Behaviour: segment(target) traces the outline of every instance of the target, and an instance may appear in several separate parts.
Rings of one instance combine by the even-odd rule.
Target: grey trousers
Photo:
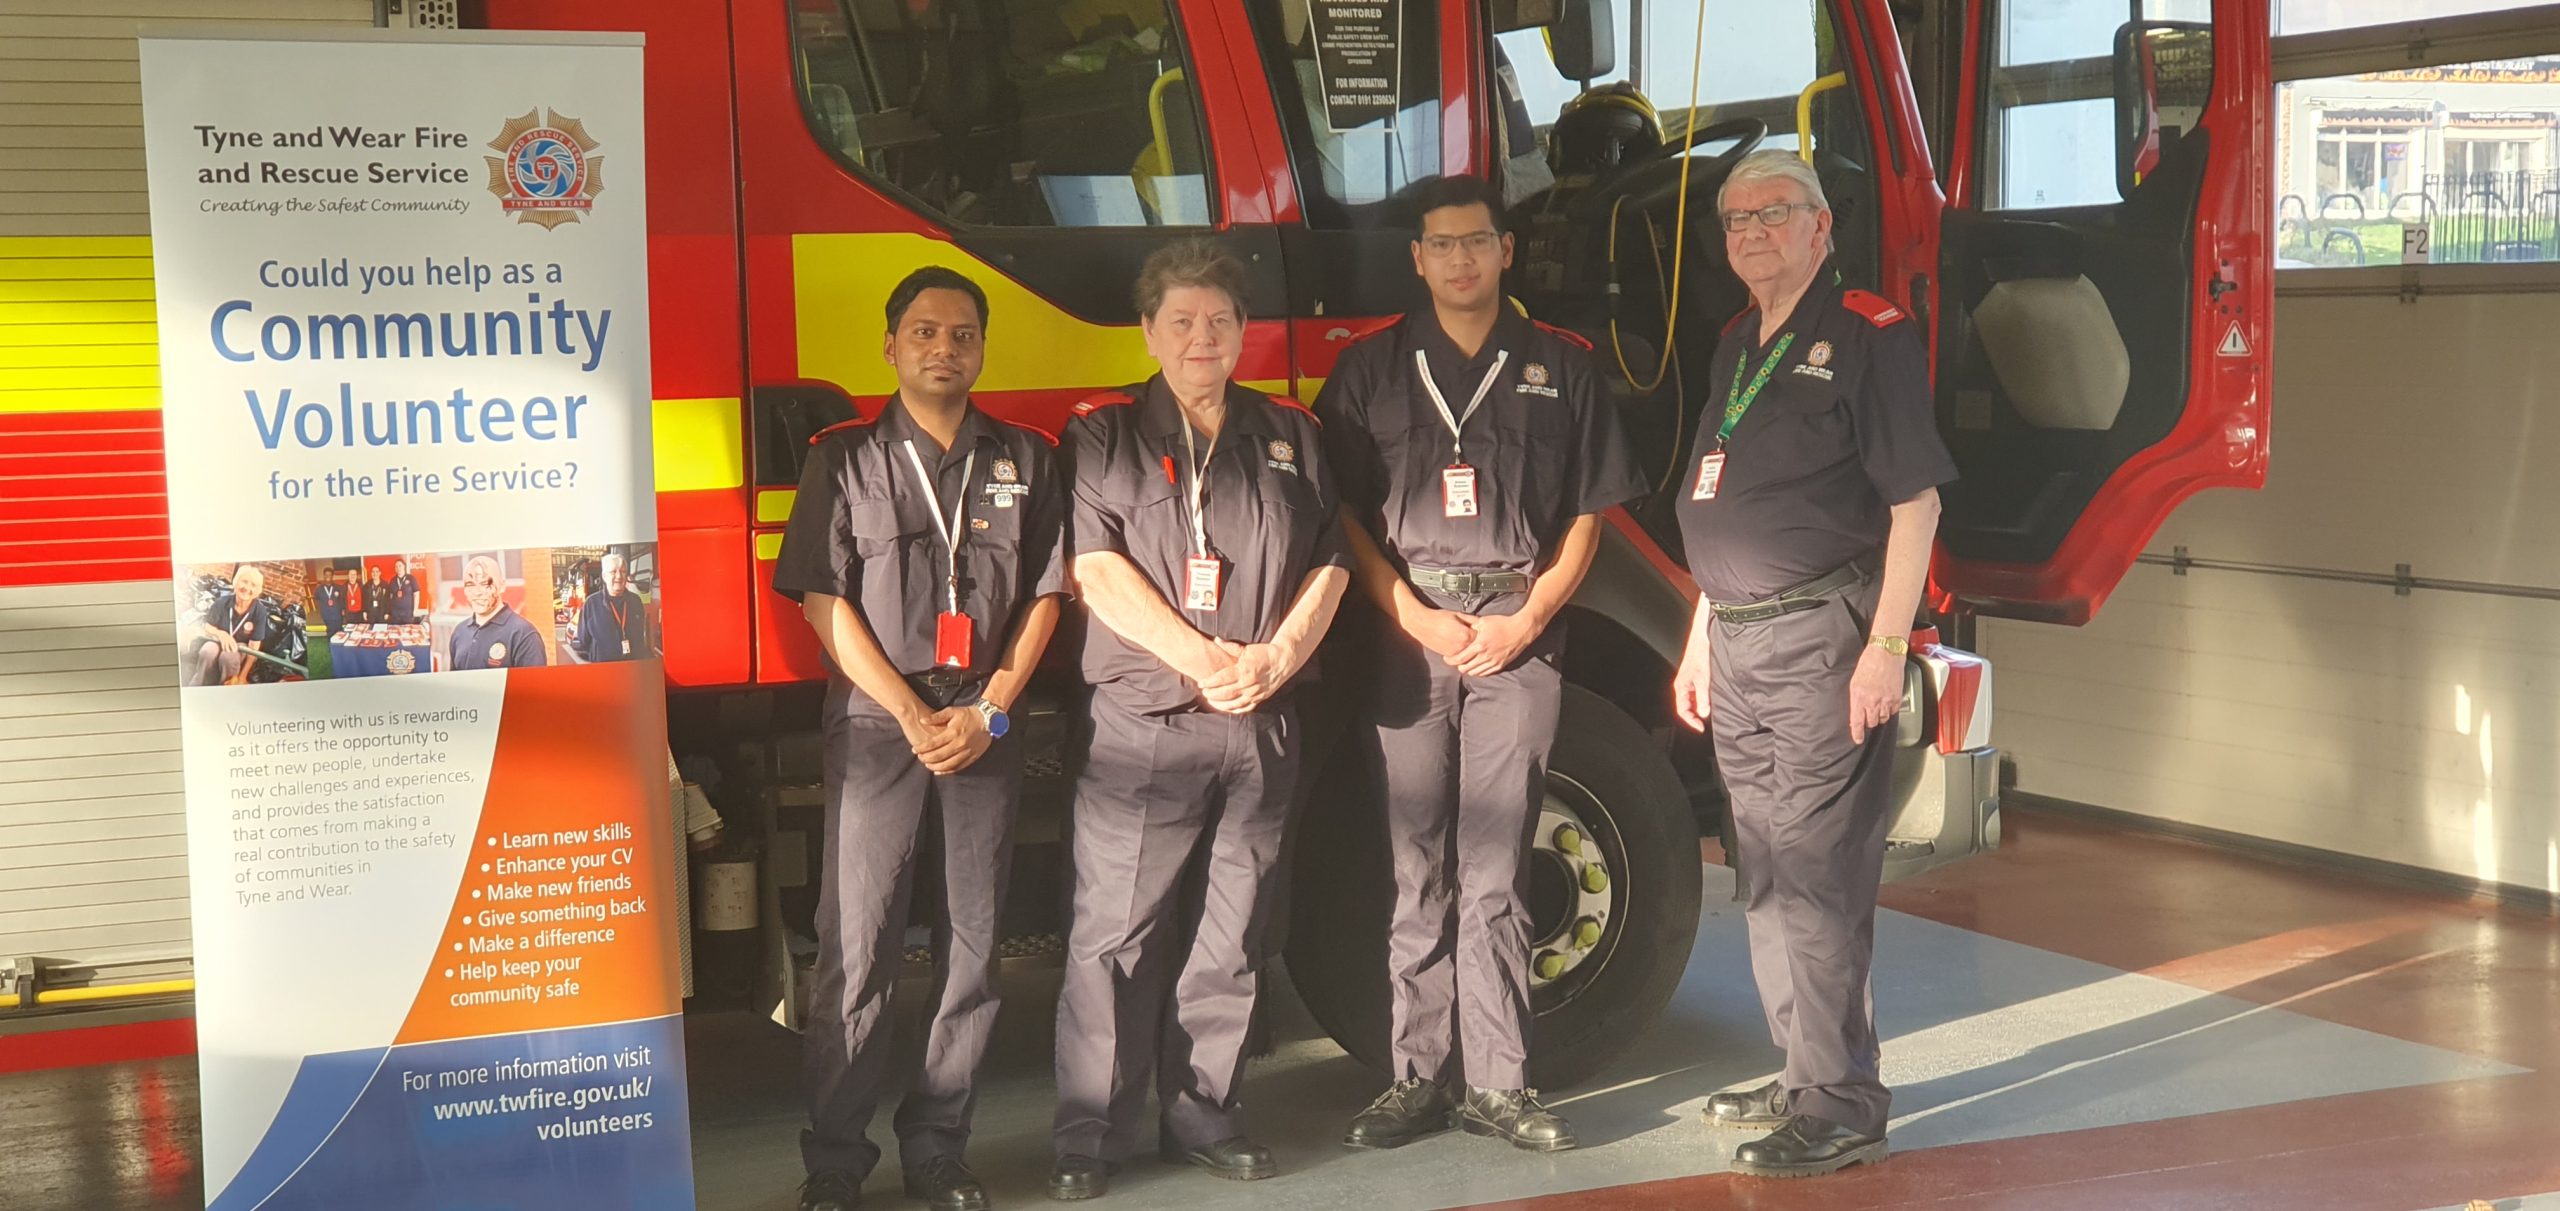
[[[1394,1077],[1447,1081],[1459,1075],[1478,1089],[1519,1089],[1527,1086],[1530,923],[1525,905],[1527,849],[1538,820],[1546,763],[1559,718],[1562,673],[1550,660],[1530,657],[1491,677],[1464,677],[1437,655],[1399,636],[1389,636],[1380,653],[1376,703],[1396,901],[1388,944],[1391,994],[1391,1054]]]
[[[1853,745],[1847,727],[1848,686],[1865,644],[1878,585],[1871,578],[1810,610],[1759,623],[1714,625],[1710,661],[1711,728],[1732,814],[1755,979],[1772,1039],[1787,1055],[1782,1079],[1792,1112],[1816,1116],[1869,1135],[1883,1134],[1891,1095],[1881,1080],[1869,978],[1876,903],[1890,813],[1894,729],[1889,725]]]
[[[1010,837],[1025,758],[1019,736],[998,739],[978,761],[954,775],[935,776],[918,762],[896,723],[864,703],[864,709],[828,721],[824,756],[827,856],[817,910],[818,964],[803,1041],[812,1126],[802,1136],[803,1163],[812,1171],[838,1168],[866,1178],[881,1156],[866,1135],[887,1070],[891,991],[899,975],[919,843],[929,815],[940,825],[945,901],[936,921],[932,1016],[924,1048],[911,1062],[907,1092],[895,1119],[903,1165],[912,1170],[935,1156],[960,1154],[967,1142],[977,1076],[999,1008],[995,964],[1002,896],[1009,870]]]
[[[1299,764],[1299,731],[1293,707],[1282,702],[1241,718],[1197,710],[1161,716],[1133,715],[1098,698],[1091,712],[1093,741],[1077,787],[1072,834],[1074,869],[1073,917],[1057,1018],[1055,1148],[1058,1155],[1080,1154],[1118,1161],[1133,1153],[1151,1072],[1161,1111],[1160,1139],[1189,1149],[1243,1134],[1237,1122],[1242,1075],[1287,814]]]

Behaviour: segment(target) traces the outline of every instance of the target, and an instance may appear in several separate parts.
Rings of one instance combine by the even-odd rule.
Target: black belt
[[[1515,571],[1468,572],[1418,567],[1409,567],[1407,575],[1413,587],[1456,595],[1470,595],[1527,592],[1535,582],[1529,574]]]
[[[942,667],[936,667],[923,672],[906,675],[906,679],[912,687],[923,693],[948,694],[969,688],[979,682],[977,676],[965,670]]]
[[[1738,625],[1756,623],[1819,607],[1826,595],[1865,580],[1869,571],[1859,563],[1852,562],[1821,576],[1784,590],[1770,598],[1755,602],[1711,605],[1711,609],[1718,620]]]

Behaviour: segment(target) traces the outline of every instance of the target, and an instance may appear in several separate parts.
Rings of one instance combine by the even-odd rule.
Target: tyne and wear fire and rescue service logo
[[[580,219],[593,205],[593,198],[602,191],[601,172],[603,157],[592,154],[601,145],[586,132],[581,120],[540,109],[509,120],[488,146],[502,154],[484,158],[490,169],[489,189],[518,221],[551,228]]]

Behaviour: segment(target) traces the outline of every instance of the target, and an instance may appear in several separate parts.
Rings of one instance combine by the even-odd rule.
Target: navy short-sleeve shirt
[[[954,506],[966,507],[959,549],[960,610],[971,622],[969,674],[984,675],[996,669],[1017,611],[1042,596],[1066,591],[1064,532],[1067,485],[1059,470],[1053,439],[1035,429],[995,419],[971,403],[948,451],[940,449],[894,396],[874,419],[831,427],[814,438],[773,573],[773,588],[796,602],[813,591],[851,602],[895,669],[912,676],[935,668],[937,618],[949,605],[946,539]],[[941,513],[938,519],[907,453],[910,445],[934,482]]]
[[[1955,467],[1934,422],[1927,353],[1917,326],[1903,310],[1877,295],[1843,288],[1827,265],[1790,314],[1785,329],[1761,341],[1759,311],[1750,309],[1728,326],[1714,354],[1709,393],[1679,480],[1678,515],[1692,575],[1710,602],[1759,601],[1881,551],[1890,527],[1890,507],[1956,478]],[[1701,497],[1700,479],[1737,375],[1745,389],[1788,331],[1795,335],[1723,446],[1725,458],[1711,497]]]
[[[1400,570],[1414,566],[1472,571],[1543,572],[1573,520],[1641,497],[1647,486],[1585,343],[1507,309],[1473,356],[1459,350],[1430,311],[1417,312],[1346,349],[1316,402],[1345,498]],[[1474,469],[1477,515],[1450,518],[1443,497],[1443,471],[1458,463]],[[1525,602],[1525,595],[1457,602],[1472,612],[1510,612]],[[1445,418],[1426,386],[1426,376],[1449,410]],[[1462,421],[1454,436],[1448,419]]]
[[[1266,642],[1276,633],[1312,569],[1351,566],[1338,520],[1339,501],[1314,415],[1302,406],[1229,384],[1224,417],[1214,443],[1183,439],[1188,424],[1170,388],[1159,378],[1080,403],[1063,436],[1075,484],[1071,532],[1074,552],[1110,552],[1124,556],[1188,623],[1210,637],[1241,644]],[[1088,681],[1117,706],[1136,713],[1163,713],[1192,706],[1197,688],[1146,650],[1097,623],[1086,627],[1082,666]],[[1202,517],[1210,549],[1225,568],[1216,610],[1183,610],[1194,543],[1184,462],[1196,455],[1205,461]]]

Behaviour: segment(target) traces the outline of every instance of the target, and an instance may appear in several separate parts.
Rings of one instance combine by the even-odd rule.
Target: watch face
[[[987,732],[991,738],[1002,738],[1009,729],[1009,718],[1007,714],[982,700],[978,705],[978,709],[985,723]]]

